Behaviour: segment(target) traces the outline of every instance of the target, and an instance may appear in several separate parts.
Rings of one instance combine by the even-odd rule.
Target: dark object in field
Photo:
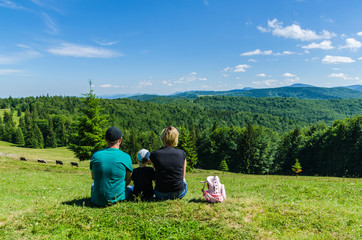
[[[20,160],[25,161],[26,161],[26,158],[24,157],[20,157]]]
[[[77,165],[79,164],[75,162],[71,162],[71,166],[74,167],[72,166],[80,167]]]
[[[45,160],[39,159],[38,158],[37,162],[47,164],[47,162]]]
[[[62,161],[58,160],[56,160],[56,164],[63,165],[64,165]]]

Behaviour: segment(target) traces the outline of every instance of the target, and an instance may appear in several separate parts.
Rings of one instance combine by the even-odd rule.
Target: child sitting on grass
[[[141,149],[137,154],[137,158],[139,162],[139,167],[133,170],[132,179],[134,183],[134,186],[132,194],[136,199],[140,197],[142,201],[143,200],[151,200],[153,197],[154,193],[153,186],[153,182],[155,179],[155,172],[153,168],[151,167],[147,167],[147,164],[151,163],[150,162],[150,153],[149,151],[145,149]]]

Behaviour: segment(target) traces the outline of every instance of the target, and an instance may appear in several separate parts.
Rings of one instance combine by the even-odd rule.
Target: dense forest
[[[137,151],[142,148],[147,148],[152,151],[160,147],[159,134],[165,126],[172,125],[178,128],[181,134],[179,147],[184,149],[188,155],[189,171],[195,167],[211,169],[217,169],[243,173],[268,174],[293,174],[291,167],[298,160],[302,167],[302,174],[310,175],[347,176],[360,176],[362,171],[362,99],[341,99],[317,100],[290,98],[266,98],[211,96],[204,96],[192,99],[186,98],[153,97],[144,101],[129,99],[99,99],[100,114],[105,120],[104,128],[115,125],[121,128],[125,136],[121,148],[130,154],[134,162]],[[54,96],[39,96],[41,97],[11,98],[0,99],[0,140],[11,142],[21,146],[36,148],[51,148],[63,146],[74,146],[80,122],[87,106],[86,98]]]

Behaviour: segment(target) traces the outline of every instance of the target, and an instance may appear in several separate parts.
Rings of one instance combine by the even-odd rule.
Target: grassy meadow
[[[69,163],[75,160],[71,151],[65,148],[39,150],[16,147],[8,143],[0,142],[0,222],[0,239],[362,239],[362,220],[362,180],[353,178],[336,178],[326,177],[246,175],[206,170],[196,170],[192,173],[187,173],[188,192],[185,198],[181,200],[156,202],[123,202],[104,208],[97,208],[90,203],[90,186],[92,182],[88,166],[89,162],[81,162],[79,168],[72,168]],[[228,199],[222,204],[209,204],[202,199],[202,182],[208,175],[218,175],[225,185]],[[35,162],[37,158],[48,160],[48,165]],[[64,166],[55,165],[55,159],[65,162]],[[19,161],[20,156],[28,157],[29,161]]]

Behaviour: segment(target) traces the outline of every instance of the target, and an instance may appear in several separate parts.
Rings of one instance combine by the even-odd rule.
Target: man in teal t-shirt
[[[132,171],[133,171],[131,157],[126,153],[120,150],[119,147],[121,143],[123,135],[121,131],[118,127],[111,127],[106,131],[106,135],[105,139],[107,143],[107,148],[98,151],[93,154],[90,164],[90,169],[94,182],[91,191],[91,201],[98,206],[105,206],[112,203],[126,199],[126,186],[130,183]]]

